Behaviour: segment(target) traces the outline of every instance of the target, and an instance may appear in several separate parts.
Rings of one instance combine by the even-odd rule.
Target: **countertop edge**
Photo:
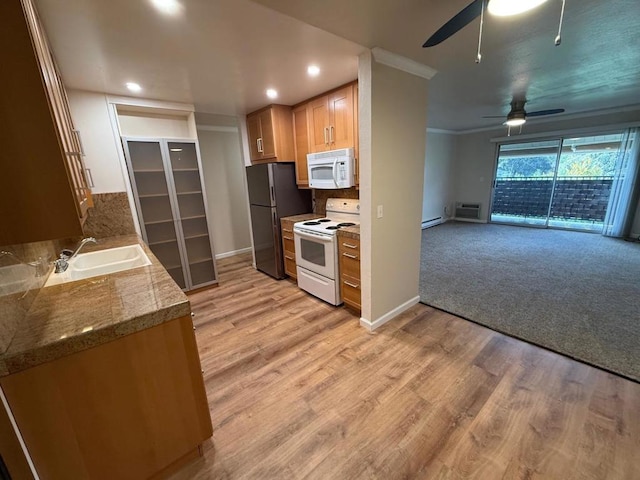
[[[11,353],[11,344],[4,354],[0,355],[0,378],[21,372],[27,369],[114,341],[125,336],[142,331],[180,317],[191,315],[191,306],[188,298],[175,283],[175,288],[182,294],[182,298],[172,304],[129,318],[125,318],[118,322],[101,328],[84,332],[41,345],[37,345],[33,348]],[[170,278],[168,273],[141,238],[137,235],[128,235],[121,237],[113,237],[103,240],[107,243],[102,248],[112,248],[111,242],[123,241],[129,244],[137,242],[142,246],[152,263],[153,267],[163,269],[153,273],[154,277],[165,275]],[[111,278],[127,272],[117,272],[103,277]]]

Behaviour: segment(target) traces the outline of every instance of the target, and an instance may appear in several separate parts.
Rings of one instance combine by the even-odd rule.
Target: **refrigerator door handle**
[[[275,197],[274,186],[272,185],[270,186],[271,198],[271,203],[272,205],[275,204]]]

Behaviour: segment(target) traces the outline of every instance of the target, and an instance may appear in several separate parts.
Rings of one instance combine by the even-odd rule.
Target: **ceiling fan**
[[[493,15],[500,16],[511,16],[526,12],[541,5],[548,0],[475,0],[448,21],[439,29],[423,44],[423,48],[433,47],[439,44],[453,35],[466,26],[478,17],[480,17],[480,28],[476,63],[480,63],[481,59],[481,43],[485,9]],[[562,7],[558,32],[554,42],[557,47],[561,42],[561,34],[565,5],[565,0],[562,0]]]
[[[527,100],[525,99],[519,99],[513,98],[511,102],[511,109],[507,115],[506,120],[503,124],[509,126],[509,135],[511,127],[522,126],[528,118],[559,114],[566,111],[562,108],[542,110],[530,112],[526,112],[524,107]],[[505,118],[503,114],[499,116],[485,116],[482,118]]]

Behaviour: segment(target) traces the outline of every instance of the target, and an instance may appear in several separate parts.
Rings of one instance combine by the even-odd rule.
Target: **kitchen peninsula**
[[[93,250],[140,244],[151,261],[151,265],[42,288],[6,350],[0,357],[0,382],[5,407],[1,412],[5,419],[12,416],[39,478],[80,478],[105,479],[148,478],[165,473],[183,461],[198,455],[200,445],[213,434],[188,299],[137,235],[103,239]],[[3,457],[8,466],[25,463],[25,458],[7,457],[5,451],[22,453],[20,447],[6,450],[3,443]],[[18,434],[6,428],[8,422],[0,421],[3,439],[10,437],[14,448],[18,443]]]

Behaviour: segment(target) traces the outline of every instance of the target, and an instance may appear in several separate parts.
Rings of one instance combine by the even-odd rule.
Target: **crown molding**
[[[433,68],[397,54],[385,50],[379,47],[374,47],[372,50],[373,57],[376,62],[429,80],[433,78],[438,72]]]

